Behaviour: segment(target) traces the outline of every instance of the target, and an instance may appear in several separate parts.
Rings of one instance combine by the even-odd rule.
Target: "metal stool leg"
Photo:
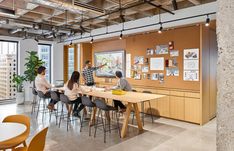
[[[120,131],[119,118],[117,111],[115,114],[116,114],[117,125],[118,131],[120,137],[121,139],[121,132]]]
[[[152,109],[151,104],[149,99],[148,103],[149,101],[149,105],[151,114],[152,123],[154,123],[153,112],[152,114]]]
[[[62,102],[62,107],[60,116],[59,123],[59,127],[60,129],[61,121],[61,120],[64,115],[63,114],[64,104]]]
[[[36,100],[37,95],[36,97],[34,94],[33,99],[32,105],[31,114],[35,112]]]
[[[38,116],[40,108],[41,102],[41,98],[39,98],[38,108],[37,111],[36,118],[38,118]]]
[[[101,112],[101,110],[99,108],[97,119],[95,125],[95,126],[94,139],[96,137],[96,133],[97,129],[99,116]]]
[[[84,117],[84,113],[85,111],[83,109],[83,114],[82,114],[80,127],[80,133],[82,130],[83,123]]]
[[[144,109],[144,103],[146,102],[142,102],[142,122],[144,127],[144,114],[145,116]]]
[[[106,143],[106,123],[104,122],[102,112],[101,114],[101,118],[103,127],[104,135],[104,143]]]

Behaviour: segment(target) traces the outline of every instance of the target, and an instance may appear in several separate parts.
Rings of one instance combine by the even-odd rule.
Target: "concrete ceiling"
[[[57,36],[68,36],[72,34],[78,34],[89,31],[91,29],[99,28],[107,25],[117,24],[123,21],[120,17],[119,9],[122,8],[122,14],[125,21],[129,21],[134,20],[145,17],[149,17],[159,13],[159,9],[155,6],[151,5],[143,0],[120,0],[121,4],[120,6],[119,0],[0,0],[0,8],[15,10],[15,15],[9,15],[0,13],[0,24],[3,24],[0,27],[1,31],[6,30],[16,35],[27,35],[25,34],[19,34],[18,32],[25,33],[30,31],[32,36],[37,36],[40,38],[57,38]],[[177,8],[180,9],[215,1],[216,0],[174,0],[177,4]],[[151,0],[154,5],[160,6],[172,12],[175,8],[172,2],[173,0]],[[11,31],[17,29],[19,30],[16,32]],[[161,13],[166,13],[162,9]],[[136,5],[136,7],[132,7],[130,6]],[[97,17],[101,15],[103,17]],[[131,7],[128,9],[124,8]],[[114,13],[110,12],[117,11]],[[112,14],[106,15],[108,13]]]

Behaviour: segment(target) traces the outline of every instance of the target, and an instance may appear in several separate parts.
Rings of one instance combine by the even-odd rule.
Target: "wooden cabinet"
[[[169,96],[164,96],[166,97],[160,98],[156,101],[156,115],[167,117],[170,117],[169,104]]]
[[[175,119],[184,120],[184,116],[185,106],[184,97],[170,96],[170,117]]]
[[[190,122],[197,123],[201,123],[201,111],[200,104],[201,106],[200,99],[194,98],[193,98],[185,98],[185,120]]]

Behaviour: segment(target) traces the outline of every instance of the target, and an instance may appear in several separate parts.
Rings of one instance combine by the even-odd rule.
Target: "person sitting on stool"
[[[79,86],[79,82],[80,74],[78,71],[74,71],[71,76],[71,77],[67,83],[66,83],[64,87],[65,87],[65,91],[64,93],[68,98],[71,102],[73,104],[75,104],[73,110],[73,115],[77,117],[80,117],[80,112],[84,107],[84,105],[82,103],[81,97],[78,96],[83,92],[85,91]]]
[[[37,91],[40,91],[44,93],[45,97],[50,98],[50,90],[52,87],[53,86],[49,83],[48,82],[45,77],[46,71],[46,67],[42,66],[41,65],[38,69],[37,73],[38,71],[38,73],[35,79],[35,86]],[[58,102],[55,100],[51,99],[49,105],[46,107],[49,108],[47,109],[54,110],[54,105]]]
[[[117,84],[117,85],[111,88],[112,90],[115,89],[120,89],[126,91],[132,91],[132,88],[128,81],[124,78],[123,77],[122,72],[120,71],[116,71],[115,74],[116,78],[118,79]],[[113,100],[114,104],[114,107],[117,108],[119,107],[123,113],[124,112],[126,111],[126,107],[125,106],[121,101],[117,100]]]

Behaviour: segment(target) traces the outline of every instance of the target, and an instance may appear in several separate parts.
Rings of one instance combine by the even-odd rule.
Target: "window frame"
[[[39,45],[45,46],[49,46],[50,50],[49,48],[49,69],[51,70],[47,71],[49,70],[46,71],[49,72],[49,79],[50,84],[51,82],[51,75],[52,77],[51,73],[52,73],[51,65],[52,59],[51,61],[52,57],[51,54],[52,48],[52,44],[38,43],[38,53],[39,53]],[[39,55],[39,54],[38,54],[38,55]]]

